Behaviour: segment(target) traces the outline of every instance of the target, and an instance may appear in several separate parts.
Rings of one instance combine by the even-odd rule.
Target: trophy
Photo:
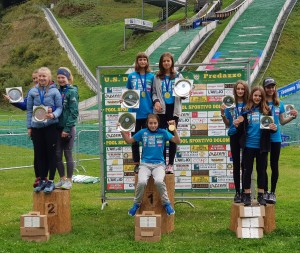
[[[272,116],[262,116],[260,120],[260,128],[263,129],[270,129],[270,126],[268,126],[272,123],[274,123],[274,120]]]
[[[226,107],[227,108],[231,108],[235,106],[235,100],[233,96],[225,96],[222,101],[223,103]]]
[[[191,89],[192,91],[193,85],[193,80],[185,79],[181,79],[177,78],[175,79],[174,90],[174,95],[178,97],[188,97],[190,94]]]
[[[286,105],[285,106],[285,110],[287,118],[288,117],[294,117],[294,116],[290,114],[291,110],[295,110],[295,109],[294,105],[290,104]]]
[[[134,131],[135,126],[136,122],[135,113],[131,113],[125,112],[127,113],[120,113],[118,119],[118,129],[121,131],[125,131],[127,132]]]
[[[23,96],[22,87],[14,87],[10,88],[6,88],[6,93],[9,98],[9,102],[12,103],[22,102],[24,101]]]
[[[46,115],[48,112],[48,107],[42,105],[38,106],[33,106],[33,117],[32,115],[33,121],[38,122],[47,122]]]
[[[126,108],[139,108],[139,104],[140,96],[139,91],[133,90],[123,90],[123,94],[122,94],[121,98],[123,101],[121,105]]]

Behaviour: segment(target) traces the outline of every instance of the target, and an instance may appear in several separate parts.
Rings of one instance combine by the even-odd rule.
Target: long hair
[[[238,98],[237,91],[237,87],[239,84],[243,85],[244,89],[243,102],[245,104],[247,104],[249,97],[249,87],[246,82],[242,80],[238,80],[233,87],[233,90],[234,98],[237,104]]]
[[[47,67],[42,67],[38,69],[38,73],[43,72],[45,72],[49,79],[49,84],[48,82],[47,86],[52,83],[52,77],[51,70]]]
[[[247,104],[245,108],[246,110],[250,110],[254,109],[253,95],[256,91],[260,91],[261,95],[261,100],[258,107],[260,112],[265,115],[268,115],[269,111],[269,106],[267,105],[265,92],[263,88],[260,86],[255,86],[251,91]]]
[[[147,64],[144,69],[145,71],[145,73],[150,72],[151,72],[151,70],[149,64],[149,57],[143,52],[139,52],[136,57],[135,64],[135,71],[139,73],[141,70],[141,68],[138,63],[138,59],[142,58],[146,58],[147,60]]]
[[[176,72],[174,66],[174,59],[171,53],[170,52],[166,52],[162,54],[159,61],[159,70],[156,75],[158,77],[161,79],[164,79],[166,74],[166,71],[163,66],[163,61],[164,57],[168,57],[170,58],[172,62],[170,70],[170,79],[174,79],[176,76]]]

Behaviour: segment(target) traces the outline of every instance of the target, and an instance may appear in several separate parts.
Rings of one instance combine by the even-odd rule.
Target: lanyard
[[[139,72],[138,75],[141,82],[142,86],[143,89],[141,90],[146,91],[146,72],[144,76],[144,81],[143,81],[141,76]],[[138,86],[137,89],[138,91]]]
[[[65,96],[68,91],[69,87],[69,86],[68,84],[64,90],[64,87],[61,86],[59,92],[60,90],[60,93],[62,97],[62,104],[64,104],[64,100]]]
[[[169,92],[169,85],[171,81],[170,77],[167,81],[166,77],[164,77],[164,81],[166,89],[166,92]]]
[[[242,110],[245,105],[246,104],[242,103],[242,107],[241,105],[239,108],[238,103],[235,108],[236,114],[237,116],[241,116],[242,114]]]
[[[45,88],[44,86],[43,88],[43,92],[40,92],[42,91],[38,88],[37,88],[39,93],[40,101],[43,106],[44,104],[44,97],[46,93]]]

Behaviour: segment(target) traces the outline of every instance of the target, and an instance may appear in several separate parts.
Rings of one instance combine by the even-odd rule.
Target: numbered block
[[[141,205],[137,213],[138,214],[142,214],[144,210],[145,211],[154,211],[155,214],[160,214],[161,216],[161,233],[169,233],[173,231],[174,229],[174,220],[175,216],[174,215],[168,216],[166,213],[164,206],[162,204],[160,196],[158,191],[154,183],[154,180],[152,176],[149,179],[147,186],[145,190]],[[165,181],[169,198],[172,206],[174,207],[175,180],[175,178],[174,174],[166,174]],[[135,182],[137,183],[138,179],[138,175],[135,175]]]
[[[55,234],[66,233],[70,232],[72,228],[71,223],[70,195],[70,190],[65,190],[55,189],[52,193],[46,194],[43,192],[36,193],[35,191],[33,194],[33,210],[38,211],[43,215],[47,215],[48,226],[50,234]]]

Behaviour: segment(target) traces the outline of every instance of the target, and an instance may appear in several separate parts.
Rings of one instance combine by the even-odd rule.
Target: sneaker
[[[272,193],[269,193],[269,197],[267,201],[266,202],[270,204],[276,204],[276,196],[274,192],[270,192]]]
[[[270,193],[266,191],[265,193],[264,191],[263,197],[266,201],[267,203],[269,199],[269,195]]]
[[[169,166],[168,164],[165,170],[166,174],[173,174],[174,172],[174,170],[173,165],[169,164]]]
[[[251,195],[249,194],[245,194],[244,197],[244,206],[250,206],[251,204]]]
[[[44,187],[44,192],[47,193],[51,193],[55,188],[54,182],[52,181],[48,181],[45,188]]]
[[[65,180],[62,186],[61,185],[61,189],[63,189],[68,190],[72,188],[72,182],[68,180]]]
[[[137,174],[138,174],[139,168],[139,164],[136,164],[134,168],[134,173]]]
[[[163,206],[165,207],[168,217],[170,215],[174,215],[175,213],[175,211],[172,207],[170,203],[168,203]]]
[[[41,178],[39,177],[38,176],[35,180],[35,182],[33,184],[33,188],[37,187]]]
[[[66,180],[61,179],[58,183],[55,184],[55,188],[61,188],[65,181]]]
[[[34,189],[34,192],[39,192],[45,189],[47,182],[44,180],[40,180],[38,184]]]
[[[241,203],[242,201],[241,196],[242,195],[238,192],[237,191],[234,197],[234,203]]]
[[[263,205],[266,206],[266,202],[267,203],[263,196],[263,194],[259,195],[258,194],[257,201],[259,204],[259,205]]]
[[[128,212],[129,215],[134,217],[135,216],[138,209],[139,209],[140,205],[135,203],[132,207]]]

